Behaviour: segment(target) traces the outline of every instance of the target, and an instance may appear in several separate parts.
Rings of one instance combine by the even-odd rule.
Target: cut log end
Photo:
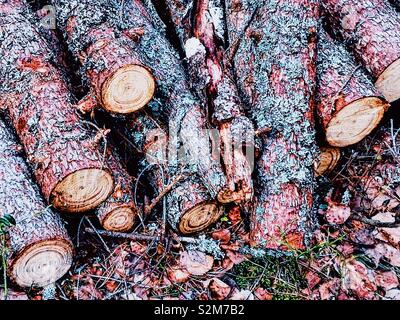
[[[56,185],[52,193],[50,201],[55,208],[61,211],[72,213],[84,212],[95,208],[107,199],[113,190],[114,180],[108,171],[100,169],[84,169],[75,172],[69,175]]]
[[[137,213],[131,206],[126,206],[124,207],[119,207],[110,212],[101,222],[102,225],[105,230],[116,232],[127,232],[132,229]]]
[[[179,225],[179,231],[183,234],[191,234],[196,233],[202,231],[206,229],[211,225],[215,223],[221,216],[223,212],[219,206],[215,203],[211,202],[207,202],[198,205],[193,208],[182,215]]]
[[[398,59],[389,66],[378,78],[375,84],[377,88],[384,96],[389,102],[393,102],[400,99],[400,59]]]
[[[153,75],[144,67],[137,65],[130,65],[118,69],[104,84],[102,88],[102,100],[104,108],[108,111],[113,113],[124,114],[132,113],[141,109],[149,103],[153,96],[155,91],[155,81]]]
[[[351,103],[338,112],[332,119],[327,126],[326,131],[327,142],[332,146],[341,147],[345,147],[359,142],[373,131],[380,122],[384,114],[388,107],[388,103],[383,99],[376,97],[367,97],[355,101]]]
[[[20,287],[30,287],[32,286],[43,287],[55,282],[63,276],[70,268],[72,264],[73,249],[70,242],[63,240],[48,240],[46,241],[38,242],[24,250],[13,262],[10,269],[10,275]]]
[[[319,158],[318,161],[315,161],[315,170],[316,176],[322,176],[323,174],[331,172],[336,166],[340,159],[341,155],[340,149],[338,148],[328,147],[324,147],[322,148],[321,149],[321,153]]]
[[[227,189],[222,190],[218,195],[217,199],[220,203],[224,204],[235,203],[242,203],[251,200],[253,196],[253,192],[251,188],[241,188],[240,190],[234,191]]]

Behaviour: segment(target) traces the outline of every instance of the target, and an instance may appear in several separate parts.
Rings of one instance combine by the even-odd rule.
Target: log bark
[[[218,220],[223,213],[220,207],[210,194],[197,174],[190,171],[184,171],[177,174],[169,169],[167,148],[168,144],[168,137],[165,131],[150,117],[146,115],[138,115],[137,117],[129,121],[124,132],[125,136],[129,138],[135,146],[137,150],[141,151],[139,167],[142,173],[148,172],[145,176],[153,188],[155,199],[159,195],[165,195],[166,218],[173,229],[183,234],[191,234],[206,230],[207,228]]]
[[[343,147],[351,145],[359,142],[374,130],[380,122],[385,112],[389,108],[389,104],[384,98],[381,93],[378,92],[368,74],[355,62],[353,58],[341,44],[333,40],[322,28],[319,33],[317,70],[318,80],[318,86],[316,102],[318,115],[325,131],[327,141],[331,146]]]
[[[393,7],[385,0],[363,1],[349,0],[330,0],[322,2],[323,7],[328,14],[328,18],[337,32],[339,37],[343,39],[351,50],[372,75],[374,78],[376,87],[380,90],[388,101],[392,102],[400,98],[399,74],[400,62],[400,17]]]
[[[151,72],[155,76],[157,83],[156,99],[152,100],[148,106],[148,112],[166,126],[168,133],[168,170],[176,176],[183,168],[198,175],[213,199],[226,188],[226,179],[219,160],[219,155],[212,151],[214,147],[210,139],[211,135],[210,128],[203,104],[191,90],[188,84],[187,76],[177,53],[172,47],[165,34],[165,30],[156,28],[154,20],[150,17],[148,8],[143,5],[139,0],[122,2],[116,1],[111,1],[116,11],[121,13],[122,17],[108,16],[123,34],[129,35],[131,40],[127,43],[131,49],[143,58],[143,63],[151,68]]]
[[[222,2],[213,0],[189,1],[182,1],[166,1],[168,8],[186,55],[185,60],[191,83],[196,92],[204,101],[208,101],[208,112],[214,125],[218,130],[223,162],[227,179],[227,186],[224,191],[219,194],[218,199],[222,203],[250,201],[253,195],[253,185],[251,177],[253,153],[254,147],[252,122],[244,115],[242,105],[231,69],[231,65],[225,55],[225,39],[227,35],[224,19],[224,8]],[[233,142],[233,133],[238,134]],[[250,138],[240,142],[239,138]],[[247,131],[239,133],[240,129],[244,129]]]
[[[115,152],[108,150],[105,161],[108,168],[112,171],[115,184],[112,194],[96,209],[96,214],[103,228],[109,231],[120,232],[127,232],[131,230],[133,226],[137,216],[139,213],[134,200],[133,189],[134,186],[133,179],[122,164],[121,160]]]
[[[107,1],[99,0],[94,1],[90,0],[79,1],[59,0],[53,0],[59,28],[64,31],[66,40],[70,50],[82,66],[82,72],[87,78],[98,100],[105,110],[112,113],[121,114],[128,114],[143,108],[153,97],[155,90],[155,82],[154,77],[142,61],[140,56],[135,55],[124,42],[124,36],[118,32],[108,17],[108,12],[118,17],[118,12],[113,12],[113,8]]]
[[[97,141],[91,133],[83,127],[72,103],[72,99],[60,71],[54,67],[54,60],[45,40],[40,35],[40,30],[34,26],[37,22],[24,2],[16,0],[0,2],[0,18],[1,38],[0,55],[7,58],[0,61],[0,76],[2,80],[0,85],[1,105],[12,123],[23,145],[44,197],[58,210],[70,212],[82,212],[95,208],[109,196],[113,187],[113,179],[108,169],[104,167]]]
[[[15,136],[6,126],[2,118],[0,121],[0,218],[7,214],[12,215],[17,224],[8,230],[8,238],[6,242],[7,258],[7,270],[10,278],[21,287],[44,286],[54,282],[63,276],[71,268],[73,253],[73,246],[62,222],[59,217],[54,211],[47,207],[36,185],[32,181],[32,177],[27,165],[23,158],[22,147],[17,141]]]
[[[316,77],[316,36],[318,24],[318,2],[305,0],[299,1],[267,1],[262,2],[241,40],[234,58],[239,88],[251,108],[249,114],[259,132],[271,132],[261,134],[262,146],[262,153],[256,169],[256,192],[257,202],[251,216],[251,244],[274,249],[303,248],[308,245],[313,223],[312,199],[314,182],[313,165],[316,152],[313,114]],[[235,11],[228,8],[227,12]]]

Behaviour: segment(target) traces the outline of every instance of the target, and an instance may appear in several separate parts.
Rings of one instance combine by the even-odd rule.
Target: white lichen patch
[[[206,50],[204,46],[200,41],[200,40],[195,37],[189,38],[186,42],[184,47],[187,59],[188,58],[190,58],[194,56],[198,53],[205,54],[206,52]]]
[[[223,22],[224,16],[222,8],[218,6],[216,6],[214,1],[210,1],[209,6],[209,10],[208,10],[210,17],[209,17],[214,26],[215,31],[218,36],[222,39],[224,38],[224,24]]]

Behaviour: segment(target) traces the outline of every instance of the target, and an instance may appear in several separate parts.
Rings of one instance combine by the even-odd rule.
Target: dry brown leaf
[[[380,238],[388,242],[393,246],[398,249],[400,249],[400,227],[396,227],[398,228],[379,228],[378,230]]]
[[[224,244],[229,243],[229,242],[231,238],[231,231],[230,233],[229,229],[222,229],[220,230],[214,231],[212,234],[212,238],[220,241],[220,243]]]
[[[234,251],[228,250],[226,252],[227,257],[236,265],[237,264],[239,264],[247,260],[245,256],[244,255]]]
[[[354,259],[350,259],[345,261],[342,269],[342,273],[343,279],[342,286],[343,290],[347,293],[351,293],[357,297],[361,299],[373,299],[375,295],[375,292],[377,289],[375,282],[375,272],[369,269],[362,263]]]
[[[190,275],[186,270],[182,269],[177,266],[173,266],[173,267],[167,269],[167,275],[171,282],[174,283],[183,283],[189,280],[190,276]]]
[[[227,298],[231,291],[231,287],[219,279],[217,278],[212,278],[208,286],[208,288],[210,292],[211,298],[215,299],[216,300],[223,300]]]
[[[232,224],[236,224],[242,220],[241,216],[241,212],[240,207],[236,206],[229,211],[228,216]]]
[[[238,289],[235,289],[232,295],[229,299],[230,300],[254,300],[254,296],[252,292],[249,290],[243,290],[239,291]]]
[[[378,265],[381,259],[384,258],[392,265],[396,267],[400,267],[400,251],[389,244],[380,242],[374,248],[366,250],[365,253],[374,261],[375,265]]]
[[[188,250],[190,251],[185,251],[181,253],[180,260],[180,264],[181,268],[186,269],[189,274],[199,276],[203,275],[212,269],[214,258],[202,252],[194,250]]]
[[[378,287],[380,287],[386,291],[396,288],[399,286],[399,281],[395,272],[391,271],[387,271],[383,272],[377,272],[376,278],[376,283]]]
[[[311,270],[310,270],[306,273],[305,277],[307,281],[308,286],[311,290],[313,289],[320,283],[321,279],[319,275],[315,271]]]
[[[333,279],[321,285],[320,285],[318,289],[321,301],[322,300],[332,300],[336,298],[338,294],[340,287],[340,279],[336,278]]]
[[[254,293],[255,297],[259,300],[272,300],[273,296],[272,294],[271,294],[266,290],[263,288],[259,287],[255,289]]]
[[[395,221],[395,214],[394,214],[390,212],[381,212],[372,217],[372,221],[373,220],[385,223],[394,223]]]
[[[345,223],[348,219],[350,217],[351,213],[350,207],[346,205],[336,203],[332,201],[328,201],[328,208],[325,215],[327,221],[331,224],[337,225],[341,225]]]

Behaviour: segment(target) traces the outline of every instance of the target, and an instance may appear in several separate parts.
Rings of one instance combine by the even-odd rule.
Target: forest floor
[[[400,228],[397,224],[392,228],[382,228],[388,220],[388,208],[394,209],[400,202],[400,196],[386,189],[396,190],[400,182],[392,179],[381,188],[376,198],[383,197],[380,210],[364,207],[361,213],[333,210],[329,200],[339,194],[344,205],[352,204],[352,208],[362,205],[365,191],[353,186],[360,176],[366,177],[374,164],[396,161],[400,147],[398,136],[399,124],[393,112],[389,112],[382,127],[366,139],[356,145],[342,150],[342,157],[337,167],[328,175],[318,178],[318,186],[315,201],[318,226],[314,234],[313,246],[306,250],[296,250],[289,248],[286,253],[251,249],[246,243],[248,239],[248,218],[236,207],[229,207],[218,223],[195,244],[181,243],[175,235],[167,236],[165,242],[128,240],[105,237],[86,230],[98,227],[94,219],[73,216],[66,219],[70,233],[76,247],[76,257],[73,266],[68,274],[54,284],[42,289],[32,288],[24,292],[8,283],[7,299],[59,299],[63,300],[78,299],[121,299],[125,300],[150,299],[255,299],[266,300],[341,299],[399,299],[400,257],[399,242]],[[163,222],[153,214],[153,221],[138,225],[135,232],[152,236]],[[214,239],[215,248],[210,251],[210,244],[206,238]],[[4,299],[4,280],[0,285],[3,289],[1,294]],[[383,237],[389,233],[391,237]]]

